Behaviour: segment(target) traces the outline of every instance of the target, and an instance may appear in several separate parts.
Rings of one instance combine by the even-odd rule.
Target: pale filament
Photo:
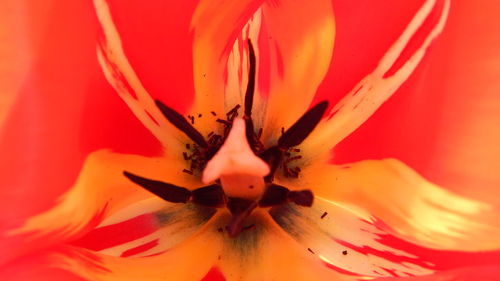
[[[265,185],[263,177],[270,173],[270,169],[268,165],[253,152],[246,138],[246,133],[245,120],[238,118],[233,121],[232,127],[227,138],[221,148],[207,164],[203,172],[202,180],[205,185],[218,179],[220,179],[223,188],[226,195],[230,197],[236,197],[248,199],[256,199],[260,197],[264,191]]]

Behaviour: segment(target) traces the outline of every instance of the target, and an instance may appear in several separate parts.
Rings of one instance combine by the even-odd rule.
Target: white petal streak
[[[325,152],[337,144],[364,123],[408,78],[419,64],[433,40],[442,32],[449,13],[450,1],[445,0],[439,17],[434,26],[420,46],[392,75],[386,75],[394,66],[396,62],[410,41],[419,29],[429,17],[434,9],[438,9],[440,5],[436,5],[436,0],[427,0],[416,14],[403,33],[389,49],[373,72],[360,81],[329,113],[328,118],[326,118],[306,141],[305,145],[314,147],[318,151],[315,153]]]
[[[114,245],[100,250],[99,252],[107,255],[114,256],[141,257],[158,254],[166,251],[190,237],[202,228],[215,213],[215,209],[209,209],[190,204],[174,204],[166,202],[159,198],[154,197],[135,203],[115,214],[111,217],[105,220],[97,229],[113,226],[128,221],[142,215],[150,215],[151,222],[146,222],[147,226],[139,223],[133,227],[138,228],[144,227],[151,228],[152,223],[155,227],[155,231],[148,233],[124,243]],[[149,248],[139,249],[147,244],[151,244]],[[132,233],[136,229],[130,229]],[[121,236],[121,233],[116,234]]]
[[[236,39],[228,58],[227,65],[227,73],[225,89],[225,108],[226,113],[238,104],[244,106],[244,100],[247,87],[249,71],[249,65],[248,46],[247,39],[251,40],[254,48],[256,59],[256,67],[255,88],[253,108],[253,120],[256,127],[261,127],[265,113],[266,99],[261,96],[258,85],[260,52],[259,51],[259,39],[262,23],[262,10],[260,7],[249,20],[243,28],[240,34]]]
[[[272,211],[271,214],[277,223],[304,247],[323,261],[338,269],[349,272],[354,275],[369,277],[407,276],[428,274],[433,272],[431,264],[410,253],[391,247],[380,242],[380,238],[388,233],[376,227],[372,218],[364,213],[355,212],[344,206],[316,197],[313,207],[302,207],[291,204],[286,205]]]
[[[124,52],[121,40],[110,13],[109,7],[105,0],[94,0],[94,3],[98,18],[103,34],[103,38],[99,43],[97,49],[98,60],[107,79],[133,113],[150,132],[166,147],[173,141],[171,136],[180,137],[180,136],[173,126],[164,118],[161,112],[156,106],[154,101],[143,86],[129,62]]]

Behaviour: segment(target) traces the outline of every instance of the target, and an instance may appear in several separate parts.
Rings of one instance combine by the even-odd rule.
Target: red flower
[[[498,183],[499,148],[497,83],[498,11],[493,3],[478,4],[443,1],[386,1],[390,9],[372,1],[349,3],[345,1],[202,1],[198,3],[125,3],[95,0],[93,6],[88,3],[44,3],[43,8],[8,2],[3,26],[16,26],[1,33],[8,41],[1,54],[7,79],[2,82],[4,115],[0,115],[1,195],[2,201],[0,275],[7,280],[198,280],[204,278],[235,280],[350,280],[393,276],[439,280],[495,280],[500,260],[498,199],[492,198]],[[256,59],[255,95],[250,103],[252,67],[248,38],[254,43]],[[318,121],[326,108],[325,97],[336,104]],[[189,119],[179,118],[174,111],[185,112]]]

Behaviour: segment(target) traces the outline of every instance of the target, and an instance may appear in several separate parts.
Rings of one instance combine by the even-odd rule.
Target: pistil
[[[203,172],[202,180],[205,185],[218,179],[220,179],[225,194],[229,197],[235,197],[249,199],[257,199],[263,194],[265,186],[264,178],[270,171],[268,164],[254,154],[246,138],[246,125],[244,119],[238,118],[233,121],[232,127],[225,142],[219,150],[207,164]]]

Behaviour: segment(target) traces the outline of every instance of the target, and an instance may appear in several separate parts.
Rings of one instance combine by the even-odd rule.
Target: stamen
[[[312,206],[314,198],[314,197],[313,193],[309,190],[302,190],[300,191],[290,191],[288,195],[288,199],[298,205],[308,207]]]
[[[203,136],[180,114],[171,108],[167,106],[157,99],[155,102],[157,106],[166,118],[170,122],[176,127],[183,132],[192,140],[201,147],[206,148],[208,145]],[[194,117],[191,121],[194,123]]]
[[[193,175],[193,171],[192,170],[184,169],[181,171],[190,175]]]
[[[246,136],[251,148],[254,152],[260,148],[258,139],[260,138],[255,135],[254,126],[252,118],[252,111],[253,103],[255,88],[256,60],[255,52],[252,44],[250,39],[248,39],[249,59],[249,67],[248,80],[247,87],[245,95],[245,105],[244,117],[246,125]]]
[[[231,220],[226,228],[230,237],[235,237],[239,235],[245,228],[243,224],[245,220],[252,212],[258,205],[256,201],[252,201],[239,198],[230,198],[227,205],[232,214]]]
[[[258,156],[268,164],[270,168],[270,173],[263,179],[267,182],[271,182],[273,180],[274,174],[277,169],[281,163],[281,162],[283,158],[283,152],[276,146],[275,146],[266,150],[260,154]]]
[[[208,207],[221,207],[226,203],[226,198],[223,190],[220,185],[215,184],[211,185],[205,187],[199,188],[192,191],[192,199],[193,203],[196,203]]]
[[[278,145],[279,147],[287,149],[291,147],[296,146],[303,142],[308,135],[312,132],[317,125],[321,119],[328,105],[328,101],[324,101],[319,103],[307,112],[294,124],[286,131],[282,135],[278,140]]]
[[[252,111],[254,94],[255,84],[256,63],[256,59],[254,49],[250,39],[248,39],[249,57],[249,74],[246,92],[245,95],[245,117],[251,117]]]
[[[188,189],[171,184],[145,178],[135,175],[124,170],[123,174],[129,179],[133,182],[139,185],[150,192],[165,200],[166,201],[174,203],[185,203],[191,198],[191,193]]]
[[[220,119],[220,118],[215,121],[217,122],[227,126],[231,126],[232,124],[232,123],[226,120],[222,119]]]
[[[262,207],[268,207],[282,204],[286,202],[288,197],[289,192],[290,192],[288,188],[281,186],[273,184],[267,187],[266,190],[261,198],[259,202],[259,206]]]

